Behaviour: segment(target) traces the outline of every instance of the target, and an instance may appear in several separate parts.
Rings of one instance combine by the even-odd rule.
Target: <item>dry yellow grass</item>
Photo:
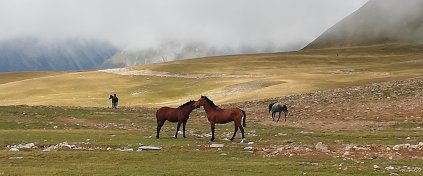
[[[418,76],[423,74],[423,45],[390,44],[361,47],[319,49],[285,53],[226,56],[193,59],[157,64],[145,65],[127,68],[131,71],[154,71],[152,75],[123,75],[93,71],[58,74],[54,75],[30,77],[14,81],[15,74],[7,74],[8,79],[4,78],[0,85],[0,104],[5,105],[23,104],[34,105],[98,106],[103,107],[109,106],[108,95],[116,92],[120,98],[120,105],[127,106],[139,105],[152,107],[164,105],[178,105],[190,99],[196,99],[201,95],[207,95],[218,103],[226,103],[260,99],[295,94],[378,81],[392,80]]]

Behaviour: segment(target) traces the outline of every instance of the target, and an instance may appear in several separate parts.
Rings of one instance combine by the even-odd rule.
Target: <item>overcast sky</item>
[[[122,48],[140,48],[153,47],[165,41],[174,40],[183,42],[190,41],[197,41],[216,46],[239,46],[243,45],[258,47],[271,44],[282,48],[310,42],[331,26],[363,5],[368,0],[0,0],[0,40],[10,38],[22,36],[33,36],[51,39],[60,39],[72,37],[95,38],[109,41]]]

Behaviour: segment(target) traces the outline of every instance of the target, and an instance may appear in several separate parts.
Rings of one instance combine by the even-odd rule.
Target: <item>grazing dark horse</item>
[[[201,96],[201,98],[195,103],[197,107],[202,106],[203,106],[207,114],[208,121],[210,122],[211,126],[211,130],[212,134],[211,141],[214,141],[215,124],[225,124],[234,121],[235,129],[234,133],[231,139],[229,140],[233,141],[239,128],[242,134],[242,140],[245,140],[244,129],[246,126],[246,116],[245,111],[242,110],[238,108],[224,109],[220,108],[213,103],[209,98],[205,96]]]
[[[288,111],[287,106],[283,104],[279,103],[273,103],[269,104],[269,112],[272,112],[272,118],[274,122],[276,116],[276,112],[280,113],[279,114],[279,118],[278,116],[277,122],[279,121],[281,114],[281,112],[284,112],[285,117],[285,121],[286,123],[286,118]]]
[[[177,108],[163,107],[157,110],[156,114],[157,124],[157,133],[156,138],[159,138],[159,134],[161,128],[165,122],[167,120],[171,122],[178,122],[177,129],[174,137],[177,138],[178,132],[180,128],[181,124],[183,124],[183,136],[185,139],[185,129],[187,121],[189,118],[189,114],[198,106],[194,105],[196,101],[190,100]]]

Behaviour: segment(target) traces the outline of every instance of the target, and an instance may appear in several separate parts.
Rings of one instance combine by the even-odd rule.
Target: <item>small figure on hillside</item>
[[[118,98],[115,93],[112,97],[112,95],[109,96],[109,100],[110,98],[112,102],[112,107],[113,109],[117,109],[118,103]]]

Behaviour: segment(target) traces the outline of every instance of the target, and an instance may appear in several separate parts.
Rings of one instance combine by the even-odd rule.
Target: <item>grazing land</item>
[[[423,100],[423,78],[419,77],[397,81],[389,81],[288,96],[230,104],[222,104],[221,107],[240,107],[247,111],[247,138],[242,144],[239,133],[234,142],[228,141],[233,131],[233,124],[219,125],[216,132],[216,144],[224,144],[223,148],[210,148],[209,124],[202,109],[197,109],[192,113],[187,126],[187,138],[173,139],[176,124],[166,123],[162,129],[161,138],[155,140],[155,108],[137,107],[122,107],[116,110],[108,108],[91,107],[21,106],[0,106],[0,172],[4,175],[93,175],[97,174],[108,175],[279,175],[330,175],[334,173],[341,175],[388,175],[392,173],[403,175],[421,175],[423,162],[422,110]],[[272,122],[267,109],[267,104],[275,101],[282,101],[288,104],[290,111],[287,122]],[[137,151],[138,147],[143,145],[161,147],[161,150],[149,150]],[[20,151],[12,152],[15,147]]]
[[[0,77],[0,102],[4,105],[43,105],[97,107],[106,107],[110,104],[107,100],[109,94],[117,93],[120,99],[120,105],[127,106],[140,105],[150,107],[169,105],[175,106],[205,94],[220,104],[225,103],[231,103],[285,96],[288,95],[306,93],[329,89],[359,85],[367,83],[397,80],[419,76],[423,74],[423,45],[390,44],[363,46],[344,48],[312,49],[297,52],[266,54],[244,55],[214,57],[177,61],[165,63],[139,66],[128,68],[111,70],[65,73],[43,76],[39,73],[33,75],[19,76],[20,80],[10,79],[15,77],[13,73]]]
[[[110,70],[64,73],[1,73],[0,81],[0,175],[305,175],[387,175],[395,173],[401,175],[421,175],[423,163],[423,137],[422,133],[423,99],[423,45],[390,44],[362,47],[317,49],[286,53],[228,56],[196,59]],[[215,143],[210,142],[209,125],[203,109],[194,109],[187,126],[187,138],[173,139],[176,124],[166,122],[162,130],[160,139],[155,139],[156,126],[155,111],[162,105],[178,106],[192,99],[197,100],[202,95],[206,95],[222,107],[239,107],[247,112],[246,140],[241,143],[239,131],[235,141],[229,141],[234,129],[232,123],[217,126]],[[289,113],[287,121],[272,122],[267,105],[272,102],[281,102],[288,105]],[[120,101],[118,110],[111,109],[108,94],[117,93]],[[162,150],[146,150],[138,151],[141,146],[159,146]],[[223,144],[223,147],[213,148],[210,144]]]

